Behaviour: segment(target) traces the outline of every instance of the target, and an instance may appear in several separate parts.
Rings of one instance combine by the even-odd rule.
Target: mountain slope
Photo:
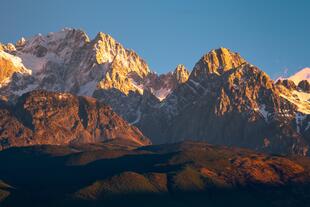
[[[100,142],[113,139],[127,140],[139,146],[150,144],[150,141],[136,128],[130,125],[115,113],[108,106],[101,103],[92,98],[82,97],[77,97],[68,93],[60,93],[41,91],[34,91],[23,95],[17,99],[15,106],[5,102],[0,103],[0,125],[1,129],[0,134],[0,149],[16,146],[41,145],[43,144],[60,145],[83,143],[89,143]]]
[[[250,206],[263,206],[274,207],[309,206],[310,159],[306,157],[285,157],[259,153],[244,149],[215,146],[202,142],[184,142],[171,144],[148,146],[130,150],[99,144],[88,144],[73,146],[37,146],[17,148],[11,148],[0,152],[0,179],[5,179],[6,183],[11,184],[11,188],[0,186],[7,191],[6,198],[0,205],[5,207],[10,206],[46,206],[50,207],[73,206],[138,206],[145,202],[149,206],[190,206]]]

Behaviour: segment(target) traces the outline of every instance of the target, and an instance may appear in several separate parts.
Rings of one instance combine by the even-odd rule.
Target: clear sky
[[[147,61],[153,71],[161,73],[174,69],[176,65],[182,63],[190,70],[203,54],[214,48],[225,47],[238,52],[251,63],[256,65],[265,71],[273,78],[283,74],[287,71],[289,75],[304,67],[310,67],[310,0],[177,0],[112,0],[108,1],[102,0],[51,0],[1,0],[0,17],[1,28],[0,33],[0,43],[14,42],[22,36],[28,37],[40,33],[45,34],[65,27],[82,28],[92,38],[100,31],[110,34],[126,47],[134,50]]]

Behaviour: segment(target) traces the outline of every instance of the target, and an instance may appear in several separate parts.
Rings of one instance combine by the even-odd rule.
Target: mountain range
[[[39,34],[29,38],[22,38],[15,43],[0,44],[0,206],[8,207],[15,206],[79,206],[83,207],[106,206],[255,206],[281,207],[309,206],[310,180],[310,99],[309,68],[305,68],[290,77],[273,80],[262,70],[249,62],[238,53],[226,48],[213,49],[199,58],[191,71],[187,70],[184,65],[178,64],[166,74],[156,74],[137,53],[124,47],[109,35],[99,32],[94,39],[90,39],[85,32],[79,29],[66,29],[45,35]]]
[[[2,120],[8,119],[20,126],[15,129],[10,128],[8,133],[7,121],[2,123],[1,138],[2,148],[8,145],[8,134],[10,138],[9,143],[15,143],[16,135],[27,133],[25,137],[38,137],[44,134],[49,134],[50,127],[46,127],[56,119],[55,125],[70,123],[71,129],[59,131],[59,136],[44,137],[45,141],[30,141],[24,140],[12,145],[31,145],[36,143],[53,144],[67,144],[77,140],[84,142],[92,142],[109,139],[104,129],[97,128],[100,121],[87,126],[79,114],[82,107],[89,120],[94,118],[95,114],[87,108],[98,110],[98,102],[103,102],[119,115],[124,119],[120,125],[135,132],[137,137],[130,135],[131,140],[143,139],[155,144],[176,142],[184,140],[198,140],[221,145],[244,147],[260,151],[284,154],[308,155],[310,139],[309,69],[305,69],[290,78],[274,81],[264,72],[244,59],[237,53],[225,48],[214,49],[202,56],[190,73],[181,63],[171,72],[159,75],[151,71],[146,62],[135,52],[125,48],[109,35],[99,32],[92,41],[83,30],[66,28],[58,32],[21,39],[14,44],[1,44],[0,49],[0,91],[2,102]],[[60,121],[57,114],[61,115],[63,110],[71,116],[70,108],[77,108],[72,113],[73,119]],[[40,110],[42,118],[38,118],[42,123],[37,125],[35,116]],[[83,125],[89,136],[78,130]],[[65,96],[67,101],[58,100],[57,96]],[[151,143],[143,140],[142,145]],[[25,106],[25,101],[29,100],[29,105]],[[66,133],[72,134],[68,138]],[[21,128],[23,132],[17,132]]]

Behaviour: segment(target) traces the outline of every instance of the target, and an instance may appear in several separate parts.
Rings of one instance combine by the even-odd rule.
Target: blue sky
[[[45,34],[52,31],[57,31],[65,27],[82,28],[92,38],[100,31],[110,34],[126,47],[134,50],[147,61],[153,71],[161,73],[174,69],[176,65],[182,63],[190,70],[203,54],[214,48],[225,47],[238,52],[251,63],[258,66],[274,78],[286,72],[291,74],[304,67],[310,67],[310,0],[304,0],[215,0],[158,0],[154,1],[148,0],[113,0],[109,1],[97,0],[55,0],[51,1],[43,0],[1,0],[0,24],[1,22],[0,42],[14,42],[22,36],[28,37],[40,33]]]

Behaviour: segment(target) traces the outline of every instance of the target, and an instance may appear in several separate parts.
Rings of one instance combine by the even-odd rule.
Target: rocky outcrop
[[[288,89],[289,90],[295,90],[297,89],[297,85],[295,85],[294,81],[286,79],[282,79],[284,80],[279,80],[275,83],[277,84],[280,85],[282,85]]]
[[[136,127],[130,125],[119,116],[111,110],[109,106],[103,104],[92,98],[84,97],[78,97],[68,93],[60,93],[41,91],[34,91],[25,94],[18,99],[16,104],[12,105],[4,102],[1,103],[0,112],[0,129],[0,149],[16,146],[41,145],[44,144],[59,145],[100,142],[112,139],[123,139],[128,140],[134,143],[138,146],[147,145],[151,143]]]
[[[302,91],[306,93],[310,93],[310,84],[308,80],[303,80],[298,83],[298,88]]]

